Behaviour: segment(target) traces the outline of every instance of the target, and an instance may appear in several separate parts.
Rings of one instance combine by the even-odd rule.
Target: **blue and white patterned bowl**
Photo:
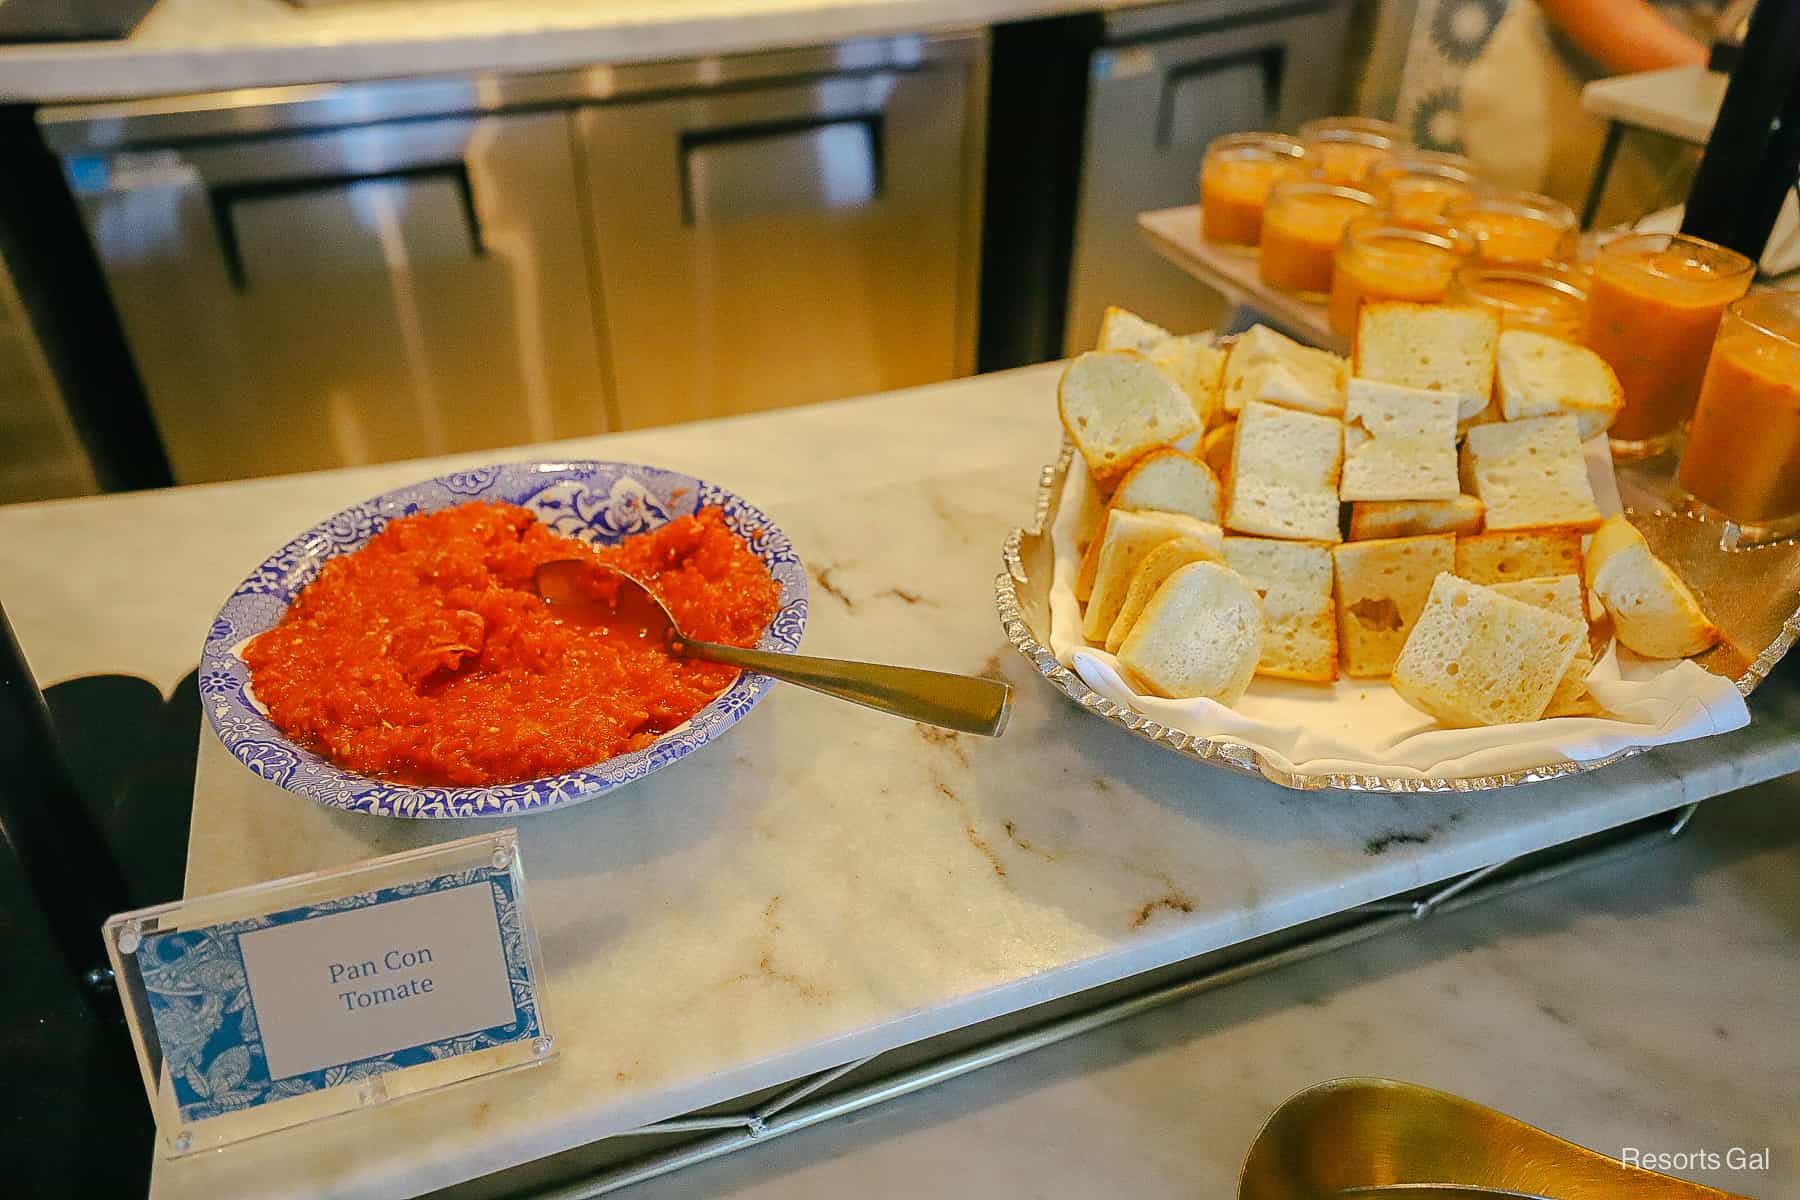
[[[237,653],[249,638],[274,626],[300,591],[317,576],[324,561],[363,546],[392,519],[481,499],[514,503],[531,510],[553,530],[593,544],[611,544],[707,506],[721,507],[727,526],[743,537],[780,585],[780,608],[758,646],[789,653],[797,650],[807,618],[806,571],[785,535],[761,512],[729,491],[686,475],[659,468],[611,462],[580,461],[494,465],[443,476],[389,492],[334,515],[295,538],[264,562],[231,594],[211,626],[204,645],[199,685],[206,716],[228,751],[256,775],[328,806],[392,817],[441,819],[515,814],[579,802],[625,785],[690,754],[734,724],[762,698],[772,680],[747,673],[683,724],[646,747],[573,772],[514,784],[483,787],[422,787],[386,782],[347,771],[288,740],[251,698],[248,668]]]

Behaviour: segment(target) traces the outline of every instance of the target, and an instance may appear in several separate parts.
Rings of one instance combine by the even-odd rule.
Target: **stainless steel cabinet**
[[[1267,0],[1211,0],[1114,12],[1107,17],[1106,41],[1090,58],[1089,101],[1065,337],[1068,352],[1091,348],[1106,304],[1123,304],[1174,329],[1202,329],[1220,318],[1220,299],[1145,248],[1134,226],[1139,211],[1198,202],[1198,170],[1206,142],[1221,134],[1246,129],[1295,129],[1302,121],[1332,112],[1341,102],[1348,6],[1335,0],[1271,11]]]

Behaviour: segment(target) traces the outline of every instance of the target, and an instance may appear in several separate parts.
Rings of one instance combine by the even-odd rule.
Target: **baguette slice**
[[[1184,514],[1117,510],[1109,514],[1093,590],[1084,612],[1083,635],[1091,642],[1102,643],[1123,605],[1132,578],[1143,559],[1162,542],[1178,538],[1194,538],[1214,548],[1222,557],[1222,532],[1218,526],[1205,523]]]
[[[1434,578],[1454,567],[1455,537],[1444,534],[1398,539],[1381,539],[1347,543],[1333,548],[1340,663],[1344,673],[1354,677],[1380,677],[1390,674],[1430,593]]]
[[[1622,645],[1645,657],[1667,659],[1687,657],[1711,648],[1723,637],[1720,630],[1707,616],[1691,591],[1674,571],[1652,553],[1642,535],[1621,514],[1608,519],[1594,534],[1585,556],[1587,579],[1613,620],[1616,637]]]
[[[1213,562],[1196,562],[1178,569],[1162,583],[1119,650],[1118,661],[1128,681],[1139,691],[1168,698],[1207,697],[1225,705],[1235,704],[1248,686],[1261,652],[1262,622],[1258,598],[1245,581],[1227,567]]]
[[[1488,405],[1493,388],[1499,331],[1497,317],[1479,308],[1391,301],[1365,302],[1359,313],[1353,353],[1353,375],[1366,379],[1450,393],[1457,398],[1459,422],[1476,420]]]
[[[1226,360],[1222,379],[1223,411],[1236,415],[1248,402],[1259,401],[1322,415],[1338,416],[1343,410],[1347,363],[1341,356],[1301,344],[1265,326],[1255,325],[1238,336]]]
[[[1582,573],[1582,532],[1578,529],[1567,527],[1552,528],[1500,531],[1459,538],[1456,551],[1455,575],[1470,582],[1486,585],[1522,580]]]
[[[1178,568],[1199,561],[1224,562],[1218,548],[1199,539],[1183,537],[1162,542],[1147,554],[1132,576],[1119,612],[1105,637],[1105,649],[1116,655],[1130,631],[1162,583]]]
[[[1455,397],[1447,393],[1352,378],[1347,384],[1344,433],[1344,460],[1339,496],[1345,500],[1448,500],[1460,495],[1456,455],[1457,405]]]
[[[1179,451],[1165,448],[1150,452],[1137,462],[1119,483],[1090,540],[1080,566],[1075,589],[1077,599],[1085,602],[1091,595],[1108,516],[1113,509],[1137,511],[1151,510],[1184,513],[1215,526],[1220,520],[1221,493],[1218,479],[1204,463]]]
[[[1108,306],[1103,313],[1096,349],[1100,351],[1134,351],[1148,356],[1172,337],[1169,331],[1125,309],[1115,306]]]
[[[1065,370],[1059,385],[1059,408],[1063,426],[1081,454],[1101,491],[1109,494],[1130,467],[1148,452],[1199,431],[1200,424],[1187,393],[1147,358],[1133,352],[1089,352],[1076,357]]]
[[[1328,683],[1337,678],[1338,639],[1333,598],[1333,569],[1330,545],[1320,542],[1302,542],[1228,536],[1224,542],[1226,563],[1249,583],[1260,597],[1263,622],[1262,645],[1257,667],[1258,675]]]
[[[1586,635],[1584,626],[1571,619],[1443,573],[1433,583],[1427,603],[1411,633],[1393,670],[1391,683],[1404,699],[1450,728],[1485,726],[1536,720],[1543,715]]]
[[[1574,416],[1558,415],[1476,426],[1468,431],[1464,450],[1476,493],[1486,506],[1485,527],[1490,531],[1570,525],[1586,531],[1599,525],[1602,519],[1589,479]]]
[[[1500,335],[1498,343],[1498,391],[1502,417],[1509,421],[1556,414],[1572,415],[1577,420],[1580,440],[1584,441],[1607,430],[1624,404],[1623,390],[1612,367],[1591,349],[1529,330],[1508,330]]]
[[[1226,508],[1225,524],[1235,531],[1290,539],[1335,542],[1340,541],[1338,488],[1342,461],[1342,429],[1336,419],[1284,409],[1254,400],[1246,404],[1236,425],[1230,488]]]
[[[1539,578],[1492,584],[1492,590],[1499,594],[1557,614],[1577,623],[1585,632],[1588,628],[1582,580],[1580,574],[1562,574],[1547,578]],[[1569,666],[1558,683],[1542,715],[1546,718],[1566,716],[1591,716],[1601,712],[1600,706],[1587,687],[1587,677],[1595,664],[1589,638],[1583,637]]]
[[[1216,345],[1211,332],[1170,338],[1147,353],[1151,361],[1178,383],[1188,395],[1203,429],[1211,426],[1219,414],[1221,403],[1221,384],[1226,352]]]
[[[1464,535],[1478,533],[1482,526],[1484,507],[1479,499],[1471,495],[1460,494],[1451,499],[1423,501],[1357,501],[1351,507],[1349,540],[1410,537],[1436,533]]]

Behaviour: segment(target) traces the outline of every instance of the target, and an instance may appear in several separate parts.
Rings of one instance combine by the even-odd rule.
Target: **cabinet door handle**
[[[883,168],[883,117],[878,111],[844,116],[828,116],[685,131],[679,137],[679,164],[684,226],[695,226],[784,212],[849,208],[869,204],[881,196]]]

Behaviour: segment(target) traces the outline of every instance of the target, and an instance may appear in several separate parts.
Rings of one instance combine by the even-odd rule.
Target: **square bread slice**
[[[1448,500],[1460,495],[1456,452],[1457,402],[1452,394],[1353,378],[1347,382],[1344,433],[1344,461],[1339,492],[1343,500]]]
[[[1110,493],[1129,468],[1147,453],[1200,430],[1200,424],[1187,393],[1149,359],[1133,351],[1090,352],[1077,356],[1064,371],[1058,389],[1059,411],[1064,429],[1080,452],[1101,492]]]
[[[1203,428],[1211,426],[1220,413],[1222,376],[1226,355],[1225,350],[1217,345],[1211,332],[1170,338],[1148,352],[1150,360],[1172,377],[1188,395]]]
[[[1595,533],[1585,555],[1586,579],[1611,616],[1619,643],[1647,658],[1672,659],[1698,654],[1721,641],[1722,631],[1705,613],[1693,593],[1667,564],[1654,555],[1640,532],[1621,514],[1608,519]]]
[[[1077,600],[1085,601],[1090,597],[1109,513],[1114,509],[1137,511],[1150,510],[1183,513],[1210,524],[1220,523],[1221,491],[1217,477],[1203,462],[1180,451],[1166,448],[1152,451],[1139,460],[1120,481],[1090,540],[1080,566],[1075,589]]]
[[[1173,337],[1169,331],[1123,308],[1109,305],[1103,313],[1096,349],[1102,351],[1130,350],[1147,355]]]
[[[1219,527],[1183,514],[1151,511],[1135,512],[1121,510],[1109,513],[1092,591],[1083,614],[1083,635],[1091,642],[1102,643],[1125,600],[1131,579],[1142,560],[1162,542],[1178,538],[1192,538],[1212,547],[1222,556],[1222,532]]]
[[[1493,388],[1499,331],[1497,318],[1480,308],[1391,301],[1365,303],[1359,313],[1353,353],[1353,375],[1362,378],[1449,393],[1457,397],[1459,422],[1474,421],[1488,405]]]
[[[1338,639],[1333,590],[1333,566],[1330,546],[1322,542],[1303,542],[1227,536],[1224,543],[1226,563],[1247,581],[1260,597],[1263,621],[1262,645],[1257,674],[1315,682],[1330,682],[1337,678]]]
[[[1105,638],[1105,649],[1110,653],[1117,654],[1123,642],[1162,582],[1178,568],[1199,561],[1224,561],[1217,547],[1199,539],[1182,537],[1165,541],[1156,546],[1139,564],[1131,579],[1122,605]]]
[[[1607,430],[1624,404],[1623,390],[1612,367],[1593,350],[1544,334],[1526,330],[1503,331],[1498,342],[1498,391],[1502,417],[1510,421],[1561,413],[1576,417],[1580,439],[1584,441]]]
[[[1505,582],[1582,573],[1582,531],[1571,526],[1485,533],[1460,538],[1457,545],[1455,575],[1468,581],[1488,585]]]
[[[1323,415],[1338,416],[1343,410],[1347,361],[1331,352],[1304,345],[1265,326],[1256,325],[1237,336],[1226,359],[1222,382],[1224,412],[1239,413],[1248,402],[1259,401]]]
[[[1493,584],[1491,589],[1499,594],[1555,613],[1579,624],[1585,633],[1588,628],[1584,598],[1585,589],[1580,574],[1563,574],[1552,577]],[[1588,637],[1583,636],[1571,663],[1560,680],[1543,714],[1545,718],[1565,716],[1592,716],[1601,712],[1601,708],[1588,689],[1587,676],[1595,664]]]
[[[1490,531],[1570,525],[1586,531],[1599,525],[1602,519],[1587,472],[1576,419],[1565,414],[1476,426],[1467,432],[1464,453],[1475,491],[1486,507],[1485,528]]]
[[[1236,425],[1230,486],[1227,490],[1225,524],[1234,531],[1296,540],[1341,541],[1338,492],[1343,450],[1340,423],[1333,418],[1295,411],[1252,400],[1245,406]]]
[[[1210,562],[1198,562],[1179,568],[1162,583],[1120,649],[1118,659],[1124,675],[1136,690],[1168,698],[1206,697],[1226,705],[1235,704],[1248,686],[1259,658],[1262,626],[1259,601],[1247,583],[1227,566]]]
[[[1422,501],[1357,501],[1351,507],[1349,540],[1408,537],[1435,533],[1476,534],[1482,529],[1484,507],[1478,498],[1467,494],[1460,494],[1451,499]]]
[[[1403,698],[1447,727],[1457,728],[1533,721],[1542,716],[1587,633],[1576,621],[1444,573],[1434,581],[1426,604],[1393,670],[1391,684]]]
[[[1438,575],[1453,570],[1456,539],[1450,534],[1344,543],[1333,548],[1340,668],[1352,677],[1380,677],[1390,674]]]

